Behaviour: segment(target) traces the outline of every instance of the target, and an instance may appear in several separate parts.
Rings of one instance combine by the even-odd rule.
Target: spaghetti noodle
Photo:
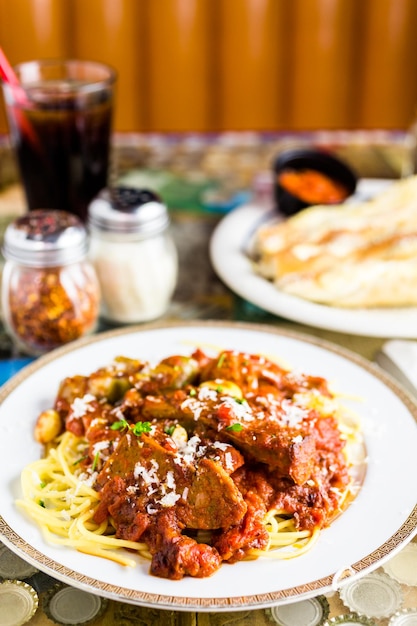
[[[47,456],[32,463],[23,470],[21,479],[23,498],[16,502],[40,527],[46,541],[71,547],[85,553],[106,558],[125,566],[135,566],[135,561],[129,557],[125,549],[133,550],[150,559],[149,552],[145,543],[129,541],[116,538],[114,528],[107,520],[98,525],[93,518],[100,500],[98,492],[91,487],[85,475],[77,471],[78,450],[86,442],[67,431],[62,436],[57,446],[50,449]]]

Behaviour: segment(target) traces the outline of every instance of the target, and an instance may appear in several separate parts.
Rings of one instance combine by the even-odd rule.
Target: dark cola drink
[[[86,73],[85,77],[35,81],[25,86],[20,94],[10,93],[11,88],[5,87],[7,110],[11,137],[20,171],[29,210],[40,209],[58,209],[73,213],[86,220],[88,204],[108,183],[113,102],[113,80],[96,79],[90,83]],[[103,67],[103,74],[107,67],[95,64],[89,65]]]

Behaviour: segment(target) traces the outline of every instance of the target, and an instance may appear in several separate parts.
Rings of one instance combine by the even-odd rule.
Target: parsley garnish
[[[227,432],[228,431],[235,432],[239,432],[243,430],[243,426],[239,423],[235,423],[226,427]]]
[[[216,367],[219,368],[221,368],[223,364],[226,357],[226,353],[224,352],[223,352],[218,360]]]
[[[192,396],[196,396],[197,393],[195,389],[193,387],[191,390],[190,388],[189,395]]]
[[[172,435],[175,429],[175,425],[173,425],[165,427],[164,432],[170,436]]]
[[[45,503],[43,500],[39,500],[38,503],[38,505],[42,507],[42,508],[46,508]]]
[[[92,466],[92,471],[94,472],[96,469],[99,459],[99,452],[95,452],[97,453],[95,454]]]
[[[113,423],[111,426],[111,430],[120,430],[127,429],[137,436],[139,436],[145,433],[150,432],[152,427],[150,422],[137,422],[136,424],[130,425],[125,418]]]
[[[81,457],[75,461],[74,461],[72,465],[74,466],[80,463],[86,459],[89,458],[85,455]]]
[[[129,428],[129,423],[124,418],[120,420],[113,423],[110,428],[112,429],[110,430],[122,430],[125,428]]]
[[[143,434],[144,433],[150,432],[152,427],[151,426],[150,422],[138,422],[132,426],[129,427],[132,432],[137,436],[139,436]]]

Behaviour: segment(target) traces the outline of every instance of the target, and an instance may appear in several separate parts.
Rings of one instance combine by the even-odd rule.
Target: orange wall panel
[[[13,64],[38,58],[67,56],[69,48],[70,33],[68,27],[70,0],[0,0],[0,34],[2,47]]]
[[[413,0],[368,0],[364,5],[362,43],[362,54],[358,64],[358,89],[357,124],[362,127],[385,128],[407,128],[413,121],[416,113],[417,95],[417,56],[416,52],[417,32],[417,2]]]
[[[285,127],[287,115],[286,73],[288,69],[287,53],[290,40],[287,19],[288,2],[281,0],[218,0],[219,48],[217,59],[217,68],[219,95],[220,125],[222,129],[243,129],[266,130]]]
[[[13,64],[34,58],[61,57],[91,58],[111,65],[119,72],[114,129],[120,131],[136,131],[309,130],[320,128],[408,128],[415,119],[417,100],[417,0],[236,0],[0,0],[0,44]],[[7,127],[0,97],[0,131],[4,133]]]
[[[212,74],[212,50],[218,43],[213,27],[213,0],[145,0],[146,8],[146,40],[147,50],[146,59],[147,73],[146,90],[148,98],[147,117],[147,128],[157,131],[211,130],[215,123],[215,103],[216,79]]]
[[[68,24],[70,4],[70,0],[0,0],[0,44],[13,65],[18,63],[42,57],[66,57],[69,50],[69,35]],[[2,101],[0,121],[0,132],[5,132],[7,128]]]
[[[293,34],[292,42],[288,52],[288,61],[291,66],[291,76],[289,88],[291,110],[289,119],[290,127],[297,129],[324,128],[346,128],[352,126],[354,102],[353,83],[355,55],[355,49],[358,44],[356,27],[359,14],[358,0],[291,0],[292,11],[290,27]]]
[[[142,14],[143,0],[71,0],[72,18],[71,53],[75,58],[87,58],[106,63],[114,67],[118,74],[114,128],[120,131],[132,131],[144,128],[144,69],[143,34],[145,27]]]

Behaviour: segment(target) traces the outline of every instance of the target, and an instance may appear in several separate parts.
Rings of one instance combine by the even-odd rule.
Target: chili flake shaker
[[[101,312],[103,319],[113,323],[126,324],[147,321],[158,318],[166,312],[173,294],[177,281],[178,263],[176,248],[169,231],[170,220],[166,206],[162,203],[158,195],[148,190],[125,187],[103,190],[90,204],[88,214],[88,223],[90,230],[90,258],[94,265],[99,281],[102,295]]]
[[[3,250],[5,261],[2,280],[2,307],[5,326],[21,351],[37,356],[76,339],[94,330],[98,318],[100,297],[99,284],[93,267],[87,257],[88,247],[88,236],[86,228],[76,216],[63,211],[39,209],[28,213],[9,224],[4,233]]]

